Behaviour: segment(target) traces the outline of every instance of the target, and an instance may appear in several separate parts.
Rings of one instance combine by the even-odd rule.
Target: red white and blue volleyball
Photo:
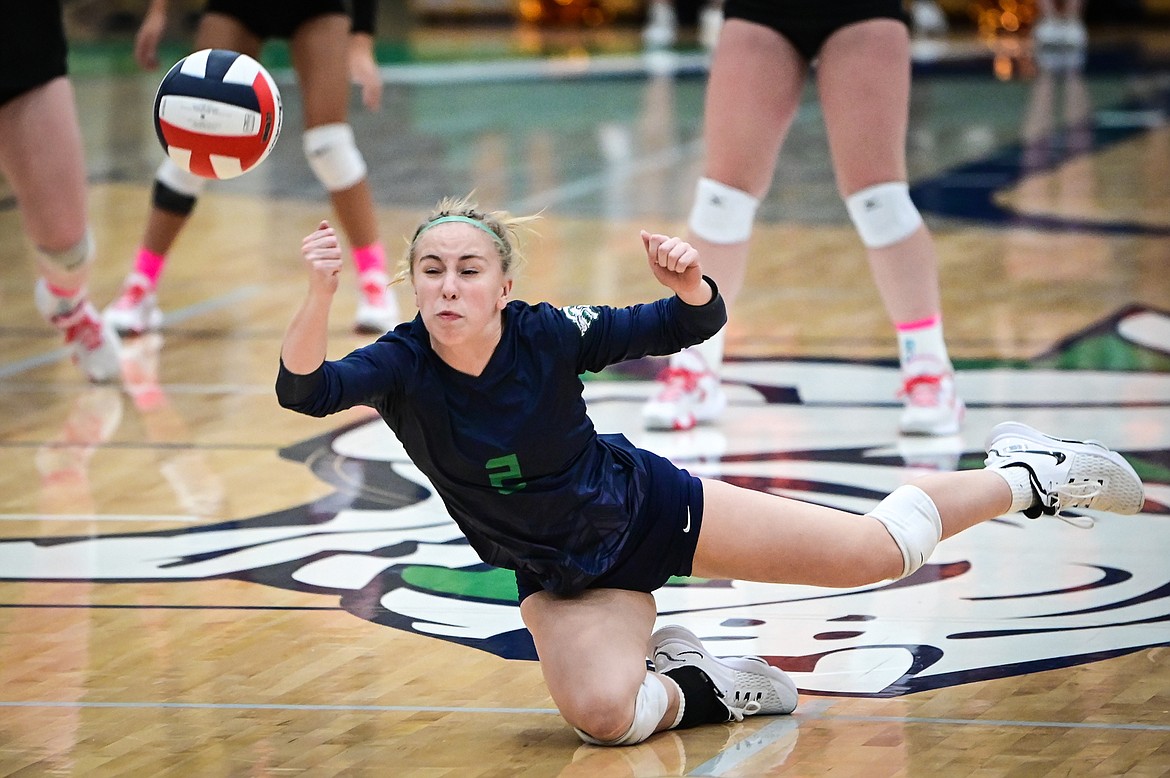
[[[162,80],[155,99],[154,122],[157,135],[169,158],[182,169],[201,177],[212,179],[230,179],[252,170],[268,156],[278,140],[283,115],[279,91],[269,72],[251,56],[229,50],[205,49],[188,55],[175,64]]]

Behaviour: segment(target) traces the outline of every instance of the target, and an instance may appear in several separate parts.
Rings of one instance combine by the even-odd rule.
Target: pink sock
[[[904,322],[895,323],[896,331],[903,332],[922,329],[933,326],[939,323],[940,315],[936,315],[922,319]]]
[[[84,286],[73,290],[68,290],[54,285],[46,281],[45,286],[52,295],[63,300],[75,301],[85,296],[85,290]]]
[[[365,246],[353,248],[353,257],[359,276],[372,272],[385,273],[385,254],[381,243],[377,242]]]
[[[152,287],[157,287],[158,279],[161,274],[166,258],[164,254],[155,253],[144,247],[140,247],[135,262],[135,271],[148,279]]]

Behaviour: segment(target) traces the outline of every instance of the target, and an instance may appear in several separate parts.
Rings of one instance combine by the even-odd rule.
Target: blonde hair
[[[408,243],[407,250],[395,276],[394,283],[409,279],[413,268],[417,245],[422,234],[439,221],[454,217],[461,221],[472,221],[492,236],[499,254],[504,274],[510,277],[523,263],[524,259],[517,246],[517,227],[540,218],[539,214],[527,216],[513,216],[504,211],[481,211],[472,193],[458,198],[444,197],[424,220],[419,223]]]

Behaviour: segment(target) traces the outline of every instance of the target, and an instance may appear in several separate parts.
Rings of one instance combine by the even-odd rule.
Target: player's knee
[[[694,235],[715,244],[728,244],[746,242],[750,237],[759,200],[750,194],[709,178],[700,178],[697,185],[694,202],[689,216],[688,225]]]
[[[571,719],[566,715],[566,720],[572,725],[581,739],[585,742],[595,745],[618,745],[629,730],[631,725],[628,708],[622,712],[615,706],[599,706],[586,711],[581,711]]]
[[[648,672],[639,688],[634,702],[632,719],[629,698],[626,694],[592,695],[587,703],[571,717],[562,709],[563,714],[583,741],[596,745],[614,746],[631,745],[644,741],[656,731],[669,705],[668,693],[661,680],[653,674]]]
[[[70,272],[79,270],[87,266],[94,260],[95,248],[91,233],[87,228],[79,241],[62,249],[55,249],[43,247],[38,247],[38,252],[45,263],[63,271]]]
[[[346,190],[363,180],[367,173],[367,167],[362,156],[355,143],[352,127],[346,123],[333,123],[306,129],[303,135],[303,150],[310,167],[316,177],[329,192],[336,192]]]
[[[181,216],[188,216],[193,209],[197,199],[206,184],[206,180],[180,168],[168,158],[162,162],[156,172],[152,195],[152,202],[155,207],[165,212]]]
[[[941,517],[933,500],[921,488],[911,485],[903,485],[895,490],[878,504],[868,515],[881,522],[897,547],[902,559],[902,569],[898,578],[909,576],[926,562],[941,539],[942,531]]]
[[[910,198],[907,183],[903,181],[893,181],[875,185],[859,191],[845,198],[845,203],[850,217],[864,245],[869,248],[881,248],[893,245],[907,238],[917,230],[922,223],[921,215]]]

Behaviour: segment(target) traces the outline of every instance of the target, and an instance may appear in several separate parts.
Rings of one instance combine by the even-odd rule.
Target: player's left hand
[[[143,70],[156,70],[159,65],[158,49],[167,27],[167,16],[165,4],[159,6],[153,5],[142,21],[135,37],[134,48],[135,60]]]
[[[374,53],[372,36],[362,33],[355,33],[350,36],[348,59],[349,72],[352,82],[360,88],[362,103],[368,111],[376,111],[381,108],[383,85]]]
[[[710,292],[703,280],[698,251],[690,244],[678,237],[673,237],[662,234],[652,234],[642,229],[641,236],[647,255],[649,265],[656,279],[659,283],[675,292],[683,301],[693,305],[705,304],[710,298]]]

